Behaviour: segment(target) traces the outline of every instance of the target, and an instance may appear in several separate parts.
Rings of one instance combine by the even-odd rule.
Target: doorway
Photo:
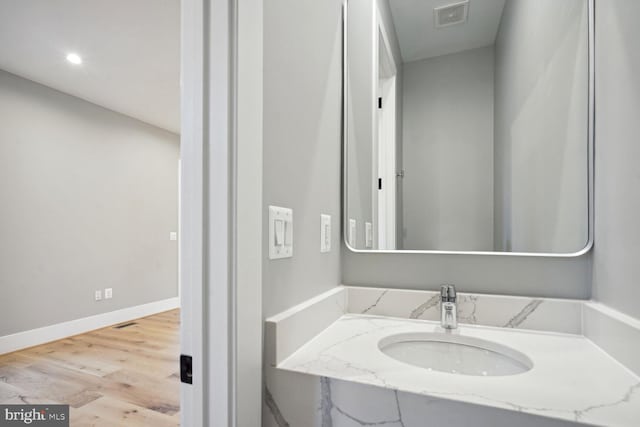
[[[178,242],[178,160],[180,156],[180,1],[122,0],[53,2],[9,0],[0,2],[0,106],[4,126],[0,134],[0,169],[4,172],[0,192],[5,198],[0,224],[2,230],[0,284],[0,376],[8,380],[0,383],[0,403],[32,404],[45,403],[69,404],[72,419],[99,416],[107,425],[113,416],[127,417],[133,426],[144,415],[159,421],[153,425],[176,425],[180,418]]]

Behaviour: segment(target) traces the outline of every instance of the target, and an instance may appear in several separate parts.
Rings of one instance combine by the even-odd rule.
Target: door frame
[[[181,383],[181,425],[216,427],[254,426],[261,424],[262,377],[261,241],[254,236],[261,235],[262,199],[262,5],[260,0],[181,0],[181,169],[180,244],[181,354],[192,356],[192,384]],[[239,39],[244,43],[242,53],[237,48]]]
[[[374,167],[376,181],[382,178],[382,189],[374,185],[374,248],[381,250],[394,250],[396,246],[396,148],[397,140],[396,136],[397,102],[397,76],[398,68],[395,62],[387,30],[378,8],[376,7],[376,19],[374,44],[376,53],[375,82],[377,99],[382,98],[382,104],[377,110],[375,116],[375,141],[373,150],[375,162]]]
[[[392,250],[396,249],[396,143],[396,115],[397,89],[396,80],[397,76],[394,74],[389,77],[380,80],[380,95],[383,99],[382,107],[378,112],[378,175],[382,182],[382,187],[378,191],[378,225],[377,230],[378,236],[377,249]]]

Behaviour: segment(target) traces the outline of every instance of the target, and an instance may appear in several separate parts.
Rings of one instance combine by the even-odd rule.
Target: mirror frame
[[[348,218],[347,145],[348,125],[346,117],[347,106],[348,58],[348,19],[348,0],[343,0],[343,40],[342,83],[342,142],[342,211],[341,226],[343,244],[352,252],[366,254],[423,254],[446,255],[475,255],[533,257],[566,258],[573,258],[581,256],[587,253],[592,249],[594,242],[594,175],[595,163],[594,154],[595,136],[594,132],[595,112],[595,0],[585,0],[587,4],[588,26],[587,32],[588,78],[588,136],[587,140],[588,148],[587,164],[588,175],[587,179],[588,203],[588,233],[586,245],[579,251],[568,253],[520,252],[474,251],[426,250],[403,250],[356,249],[350,246],[347,238]]]

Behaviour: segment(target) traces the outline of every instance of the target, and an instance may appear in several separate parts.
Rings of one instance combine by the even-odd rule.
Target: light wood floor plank
[[[0,404],[42,404],[65,403],[71,406],[71,425],[75,427],[96,426],[150,426],[159,427],[179,425],[179,309],[135,320],[135,324],[119,329],[111,327],[72,337],[6,355],[0,355]]]
[[[180,419],[143,408],[115,399],[108,397],[102,397],[79,409],[71,411],[70,417],[72,426],[89,426],[93,427],[116,426],[136,427],[140,426],[155,427],[170,427],[179,426],[179,420]]]

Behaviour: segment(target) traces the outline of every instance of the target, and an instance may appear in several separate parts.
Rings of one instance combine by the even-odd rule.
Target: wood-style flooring
[[[70,405],[71,427],[97,426],[151,426],[156,427],[179,426],[179,310],[173,310],[133,321],[137,324],[118,329],[110,327],[24,350],[0,356],[0,404],[50,404],[61,403]]]

